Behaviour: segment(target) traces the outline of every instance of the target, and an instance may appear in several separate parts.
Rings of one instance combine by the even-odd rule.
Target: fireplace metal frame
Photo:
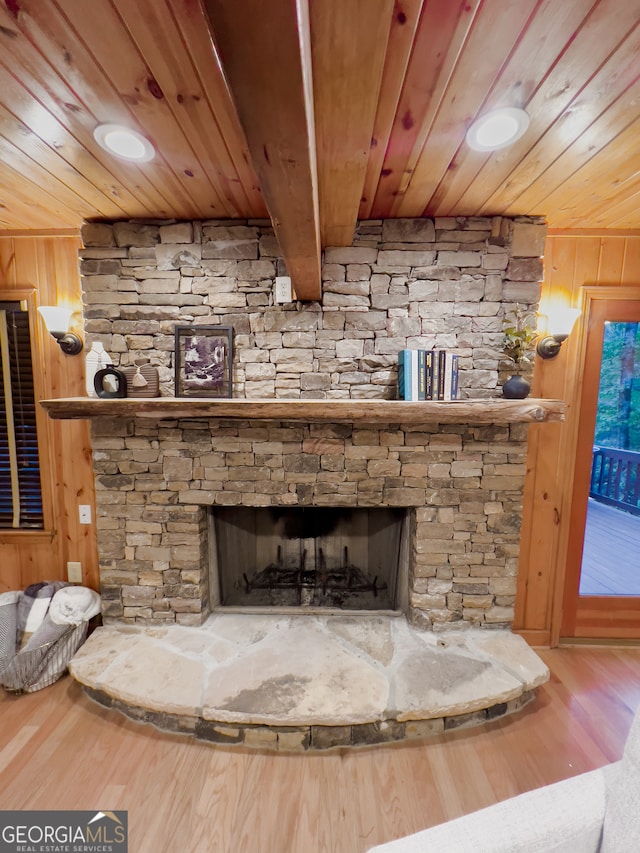
[[[215,507],[207,506],[207,526],[209,565],[208,569],[209,591],[209,604],[211,612],[220,611],[235,613],[322,614],[363,615],[384,615],[403,616],[407,611],[409,599],[409,582],[411,546],[411,532],[415,523],[415,507],[394,507],[404,510],[400,531],[398,565],[396,577],[395,608],[375,610],[306,605],[302,607],[294,606],[262,606],[223,604],[221,591],[216,528],[214,515]],[[354,510],[353,506],[344,506],[344,510]],[[374,509],[374,507],[360,507],[356,509]],[[326,507],[315,507],[322,510]]]

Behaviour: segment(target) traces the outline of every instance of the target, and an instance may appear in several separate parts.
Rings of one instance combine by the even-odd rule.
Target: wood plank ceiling
[[[125,218],[186,219],[270,217],[301,297],[318,295],[319,252],[324,246],[350,244],[356,218],[541,214],[553,228],[639,229],[640,219],[640,0],[267,0],[3,0],[0,13],[0,230],[78,229],[83,221]],[[476,116],[498,105],[524,106],[532,119],[527,133],[513,147],[489,154],[474,153],[464,142],[465,131]],[[152,162],[136,166],[111,157],[94,142],[93,130],[99,122],[120,122],[145,134],[159,152]]]

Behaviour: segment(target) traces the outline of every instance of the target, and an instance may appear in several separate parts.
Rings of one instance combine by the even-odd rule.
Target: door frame
[[[587,405],[594,420],[597,407],[597,392],[585,398],[586,384],[592,392],[595,374],[599,385],[600,353],[595,356],[593,346],[590,352],[587,345],[589,334],[602,320],[596,307],[601,302],[632,302],[640,307],[640,290],[634,287],[595,286],[581,288],[583,328],[576,360],[576,381],[570,407],[564,470],[559,473],[565,485],[563,499],[562,516],[567,519],[559,546],[562,570],[557,573],[556,604],[552,619],[552,635],[556,644],[563,637],[606,638],[640,638],[640,598],[606,597],[589,596],[579,599],[579,585],[586,509],[591,466],[585,464],[587,456],[592,456],[592,435],[587,435],[580,425],[583,406]]]

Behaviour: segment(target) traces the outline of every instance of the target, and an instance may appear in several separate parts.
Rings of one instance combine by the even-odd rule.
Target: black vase
[[[530,383],[521,376],[516,374],[511,376],[502,386],[503,397],[510,399],[523,399],[527,397],[530,392]]]

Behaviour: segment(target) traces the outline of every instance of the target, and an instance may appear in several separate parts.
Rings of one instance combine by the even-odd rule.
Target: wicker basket
[[[7,692],[16,694],[34,692],[53,683],[63,675],[70,661],[87,636],[89,622],[85,621],[76,626],[70,625],[55,639],[37,646],[18,650],[15,615],[16,605],[0,606],[0,632],[4,634],[6,642],[2,646],[2,654],[0,658],[0,684]],[[13,643],[8,642],[10,632],[13,632]]]
[[[70,661],[86,638],[89,622],[84,622],[77,626],[71,626],[55,641],[32,649],[20,651],[10,660],[5,662],[4,669],[0,661],[0,683],[8,693],[18,694],[34,692],[52,684],[64,674]]]

